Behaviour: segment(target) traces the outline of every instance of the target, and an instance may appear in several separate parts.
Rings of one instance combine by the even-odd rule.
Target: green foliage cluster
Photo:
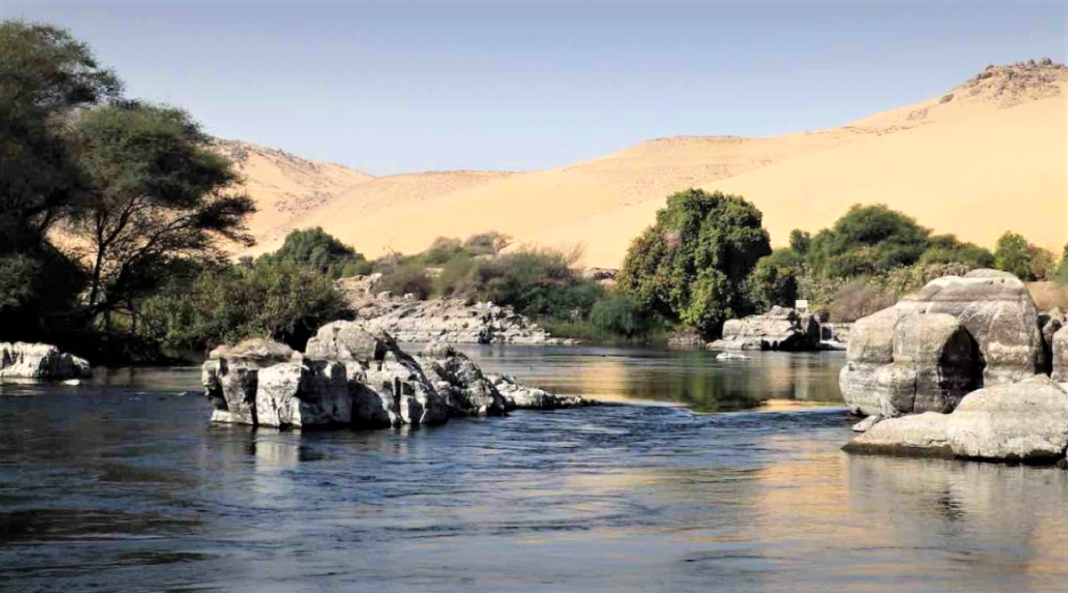
[[[211,140],[183,110],[124,99],[117,75],[99,65],[89,48],[59,28],[8,20],[0,23],[0,182],[0,268],[7,277],[0,284],[0,324],[7,339],[50,339],[78,353],[88,344],[120,344],[138,331],[142,304],[189,262],[219,261],[223,242],[250,243],[243,220],[254,210],[250,199],[232,190],[238,178],[230,163],[210,149]],[[50,231],[60,229],[71,247],[61,249],[49,242]],[[84,338],[63,344],[63,336]],[[97,361],[108,353],[92,352]]]
[[[257,265],[273,266],[283,264],[290,264],[314,269],[334,280],[341,278],[365,275],[371,272],[372,265],[364,256],[326,232],[320,227],[291,231],[286,237],[282,246],[275,252],[262,255],[257,261]]]
[[[634,299],[642,309],[656,312],[668,318],[678,319],[707,336],[715,335],[726,320],[750,311],[743,289],[745,280],[760,258],[771,253],[769,238],[762,226],[762,213],[742,198],[717,192],[711,193],[692,189],[668,196],[667,207],[658,211],[656,222],[632,243],[619,275],[619,288]]]
[[[252,337],[271,337],[301,350],[320,326],[331,321],[348,317],[347,305],[333,286],[333,280],[315,267],[287,261],[268,264],[240,264],[204,269],[189,281],[177,282],[145,303],[142,334],[152,337],[172,352],[202,352],[220,344],[233,343]]]
[[[1064,268],[1063,257],[1059,268],[1053,253],[1048,250],[1031,244],[1022,235],[1009,231],[998,239],[994,254],[995,264],[997,269],[1012,273],[1024,281],[1052,280],[1057,278],[1060,269]]]

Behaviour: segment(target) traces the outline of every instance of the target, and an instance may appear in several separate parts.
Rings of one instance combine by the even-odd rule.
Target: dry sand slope
[[[255,229],[262,239],[257,251],[273,249],[287,230],[318,225],[372,257],[389,249],[414,253],[438,236],[462,236],[493,228],[513,235],[522,243],[586,245],[586,265],[618,267],[631,239],[651,223],[667,194],[690,186],[741,194],[761,208],[774,244],[782,244],[793,227],[814,231],[829,225],[852,204],[880,202],[909,213],[939,232],[949,232],[988,246],[1007,228],[1022,232],[1031,240],[1059,252],[1068,237],[1068,70],[1057,65],[991,68],[945,95],[830,130],[769,138],[689,137],[654,140],[605,157],[557,169],[517,174],[460,172],[407,175],[361,181],[295,211],[280,212],[265,199]],[[260,224],[268,220],[277,223],[266,231]]]

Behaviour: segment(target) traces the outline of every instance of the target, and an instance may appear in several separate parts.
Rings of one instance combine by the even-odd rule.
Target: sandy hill
[[[375,179],[371,175],[336,164],[306,160],[281,150],[263,147],[241,141],[216,139],[214,149],[232,159],[244,180],[244,189],[256,200],[258,211],[249,222],[249,229],[261,240],[267,237],[277,228],[296,217],[333,199],[338,193],[354,186]]]
[[[286,230],[319,225],[372,257],[389,248],[404,252],[419,251],[437,236],[463,236],[490,229],[505,231],[523,242],[546,244],[585,244],[587,265],[618,267],[630,240],[650,224],[668,193],[689,187],[719,189],[745,196],[762,210],[774,243],[783,244],[791,228],[815,230],[828,226],[853,203],[884,203],[911,214],[938,232],[953,232],[966,239],[990,246],[1007,228],[1022,232],[1031,240],[1059,252],[1068,237],[1068,101],[1068,70],[1060,65],[1043,62],[988,68],[963,84],[924,102],[889,111],[834,129],[768,138],[686,137],[653,140],[605,157],[555,169],[517,174],[462,172],[405,175],[362,181],[333,192],[311,193],[298,215],[277,207],[279,192],[273,194],[276,225],[265,231],[266,214],[259,214],[255,229],[263,239],[257,250],[273,249]],[[252,194],[257,197],[255,171],[247,170]]]

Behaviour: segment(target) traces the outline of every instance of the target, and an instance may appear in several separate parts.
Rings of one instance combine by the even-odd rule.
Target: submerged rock
[[[798,313],[794,309],[776,306],[765,314],[730,320],[724,323],[721,339],[709,344],[708,348],[714,350],[774,350],[793,351],[816,350],[820,349],[820,334],[818,321],[811,315]]]
[[[554,394],[544,390],[520,384],[514,377],[505,375],[494,375],[489,377],[496,388],[504,398],[508,409],[525,409],[546,410],[579,407],[591,405],[593,402],[579,396],[571,396]]]
[[[86,360],[61,351],[55,346],[46,344],[18,342],[0,342],[0,379],[63,380],[91,376],[91,367]]]

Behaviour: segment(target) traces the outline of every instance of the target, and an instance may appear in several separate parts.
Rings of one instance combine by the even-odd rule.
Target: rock
[[[18,342],[0,342],[0,379],[61,380],[91,376],[91,367],[86,360],[61,351],[55,346],[46,344]]]
[[[775,306],[769,312],[740,319],[732,319],[724,323],[721,339],[709,344],[709,350],[781,350],[789,351],[818,350],[820,339],[819,323],[812,315],[800,314],[793,309]]]
[[[968,394],[951,414],[931,412],[882,421],[845,446],[844,450],[852,452],[915,456],[953,457],[1008,462],[1051,463],[1064,459],[1068,443],[1068,392],[1044,375],[1038,375],[1016,383],[994,385]]]
[[[1052,357],[1052,370],[1051,377],[1053,381],[1060,383],[1068,383],[1068,326],[1057,331],[1053,336],[1051,341]]]
[[[895,306],[858,321],[851,332],[846,364],[840,375],[840,386],[847,405],[856,413],[891,416],[928,411],[950,412],[966,392],[985,386],[1017,381],[1047,370],[1049,357],[1039,327],[1037,311],[1023,283],[1009,273],[993,270],[975,270],[962,277],[950,276],[936,279],[918,291],[902,298]]]
[[[381,360],[389,346],[387,340],[367,329],[364,325],[346,321],[336,321],[327,324],[319,329],[315,337],[310,339],[305,347],[306,356],[310,358],[348,362],[352,361],[367,362]]]
[[[292,427],[346,425],[352,422],[352,403],[344,365],[334,362],[310,361],[281,363],[259,370],[256,400],[256,422],[259,426],[276,427]]]
[[[256,399],[259,370],[276,364],[288,362],[300,356],[286,345],[261,339],[253,339],[242,342],[235,346],[221,346],[211,351],[208,359],[202,366],[202,380],[206,394],[214,405],[213,421],[218,422],[256,425]]]
[[[948,444],[946,425],[950,415],[933,412],[918,414],[885,420],[876,424],[842,448],[849,453],[876,454],[912,457],[953,457],[953,453]]]
[[[579,396],[568,396],[553,394],[544,390],[522,385],[513,376],[495,375],[489,378],[504,398],[508,409],[527,409],[546,410],[579,407],[593,405],[591,401]]]
[[[851,429],[855,432],[865,432],[871,429],[876,424],[883,420],[883,417],[879,415],[872,415],[867,417],[863,420],[853,425]]]
[[[958,457],[994,460],[1037,462],[1062,460],[1068,447],[1068,392],[1044,375],[1037,375],[1022,382],[996,385],[970,393],[949,417],[947,432],[949,444]]]
[[[1010,273],[993,270],[974,270],[963,277],[949,276],[934,280],[918,291],[902,298],[896,306],[900,313],[945,313],[955,316],[978,343],[984,362],[983,385],[1016,382],[1045,369],[1045,357],[1042,339],[1037,320],[1037,310],[1024,284]]]
[[[720,352],[715,358],[718,360],[750,360],[751,357],[733,352]]]
[[[424,348],[420,362],[429,375],[437,378],[436,386],[440,392],[448,394],[447,400],[453,415],[464,416],[492,416],[503,415],[506,411],[506,402],[491,381],[484,376],[480,368],[464,354],[455,350],[452,346],[441,342],[429,344]]]
[[[1068,317],[1059,309],[1056,308],[1051,311],[1040,313],[1038,319],[1040,329],[1043,343],[1045,359],[1052,370],[1053,358],[1054,336],[1063,326],[1068,325]]]
[[[356,313],[357,320],[385,331],[401,342],[497,343],[532,344],[574,344],[574,340],[557,339],[508,307],[497,306],[492,303],[472,303],[459,299],[435,299],[423,301],[393,297],[387,293],[373,294],[377,276],[340,279],[336,284]]]

